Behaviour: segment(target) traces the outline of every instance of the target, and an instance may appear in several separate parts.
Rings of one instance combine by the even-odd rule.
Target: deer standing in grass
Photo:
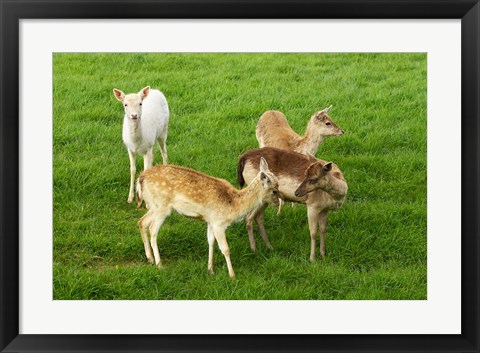
[[[173,210],[185,216],[200,219],[207,223],[207,236],[209,248],[208,269],[212,274],[214,270],[213,256],[215,239],[225,258],[230,278],[235,276],[230,257],[230,252],[225,233],[226,228],[232,223],[241,219],[265,202],[278,203],[277,191],[278,185],[277,178],[270,172],[266,160],[260,159],[257,172],[245,189],[238,190],[225,180],[208,176],[188,168],[170,165],[166,166],[158,165],[141,173],[136,186],[138,207],[144,200],[148,211],[138,222],[148,261],[162,267],[157,241],[157,237],[160,227]],[[150,241],[147,236],[147,229],[150,233]]]
[[[148,86],[136,93],[125,95],[121,90],[113,89],[114,96],[124,105],[124,116],[122,137],[125,145],[128,151],[130,162],[130,182],[129,195],[127,201],[129,203],[133,202],[134,192],[134,185],[136,169],[135,161],[137,153],[143,155],[144,161],[144,171],[153,165],[153,150],[155,142],[158,142],[162,154],[163,164],[167,164],[168,160],[166,146],[166,141],[168,132],[169,112],[169,108],[165,96],[158,90],[152,89]]]
[[[278,193],[282,200],[306,204],[311,242],[310,261],[315,261],[315,252],[318,229],[320,229],[320,256],[325,257],[325,238],[328,212],[339,208],[344,203],[348,188],[345,178],[336,164],[318,159],[312,156],[270,147],[260,149],[251,150],[241,155],[238,163],[237,176],[240,185],[249,184],[254,181],[254,177],[258,172],[260,159],[265,159],[278,180]],[[269,202],[264,202],[260,207],[248,215],[246,219],[247,230],[251,249],[257,251],[253,231],[253,219],[257,223],[259,231],[267,247],[272,249],[271,245],[264,227],[264,213]]]
[[[310,154],[315,155],[325,136],[340,136],[345,132],[336,125],[328,114],[331,106],[312,115],[308,123],[304,136],[298,135],[290,126],[284,114],[278,111],[267,111],[263,113],[258,122],[256,128],[256,137],[259,143],[259,147],[274,147],[305,154]]]

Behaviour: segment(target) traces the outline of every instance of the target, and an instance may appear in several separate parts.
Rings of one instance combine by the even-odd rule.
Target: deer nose
[[[294,194],[295,194],[296,197],[299,197],[300,195],[300,193],[297,189]]]
[[[131,119],[135,120],[138,119],[138,114],[136,113],[132,113],[131,115]]]

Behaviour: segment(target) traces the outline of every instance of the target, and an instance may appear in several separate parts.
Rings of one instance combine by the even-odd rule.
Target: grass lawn
[[[54,81],[53,156],[54,198],[53,277],[54,299],[331,299],[427,299],[426,91],[426,54],[76,54],[58,53],[53,56]],[[236,223],[226,230],[236,279],[229,278],[224,258],[216,245],[215,252],[216,275],[207,272],[208,248],[205,223],[172,214],[161,227],[158,242],[165,269],[161,270],[147,263],[137,223],[146,210],[127,203],[129,180],[129,158],[121,138],[123,110],[111,91],[115,87],[127,93],[137,92],[147,84],[159,89],[166,95],[171,111],[167,146],[170,163],[190,167],[204,173],[226,179],[237,187],[236,168],[239,154],[256,147],[255,126],[263,111],[274,109],[285,113],[293,129],[302,134],[312,113],[333,104],[330,117],[347,132],[342,136],[327,138],[317,153],[318,157],[338,164],[349,184],[347,200],[340,210],[330,213],[326,240],[327,258],[309,263],[310,242],[305,205],[285,206],[279,218],[272,207],[266,210],[265,224],[275,250],[267,250],[257,232],[257,254],[250,251],[244,222]],[[155,146],[155,163],[161,163],[160,151]],[[143,170],[143,159],[138,157],[137,170]]]

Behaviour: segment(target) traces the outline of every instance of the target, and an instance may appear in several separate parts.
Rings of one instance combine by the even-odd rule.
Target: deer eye
[[[142,106],[142,103],[138,104],[141,106]]]
[[[330,122],[326,122],[327,127],[328,126],[332,124]]]
[[[316,184],[318,182],[318,178],[313,178],[315,179],[310,179],[309,182],[311,184]]]
[[[129,105],[126,104],[123,106],[127,107]]]

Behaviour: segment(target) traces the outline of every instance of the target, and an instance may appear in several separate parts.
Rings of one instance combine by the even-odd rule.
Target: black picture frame
[[[196,352],[204,351],[217,352],[265,352],[270,351],[293,352],[479,352],[479,269],[478,212],[479,158],[480,42],[480,6],[478,0],[259,0],[197,0],[143,0],[139,1],[37,0],[24,1],[0,0],[1,22],[1,42],[0,145],[0,223],[1,227],[0,242],[0,348],[1,352]],[[461,66],[462,92],[461,105],[462,150],[461,191],[462,203],[461,227],[462,235],[461,334],[457,335],[27,335],[19,334],[19,94],[19,19],[76,19],[80,18],[99,19],[136,18],[140,19],[163,18],[299,18],[336,18],[349,19],[360,18],[381,19],[418,18],[461,19]]]

